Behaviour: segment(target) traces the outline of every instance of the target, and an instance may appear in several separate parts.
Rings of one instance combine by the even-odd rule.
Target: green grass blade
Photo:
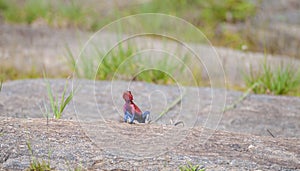
[[[181,95],[176,99],[171,103],[173,104],[170,104],[167,108],[163,109],[165,110],[161,112],[159,116],[155,119],[154,118],[153,122],[156,122],[170,110],[174,107],[179,103],[180,103],[182,99],[185,95],[186,91],[185,93],[185,89],[183,89],[183,91],[182,95]]]
[[[32,152],[31,144],[28,142],[26,142],[27,147],[31,155],[33,155],[33,150]]]
[[[73,71],[75,71],[77,77],[78,76],[79,78],[79,72],[77,67],[76,66],[76,60],[73,54],[69,45],[65,45],[66,52],[67,54],[66,53],[67,62],[70,66]]]
[[[63,105],[65,102],[65,97],[66,89],[68,84],[66,80],[66,84],[65,84],[61,99],[60,108],[59,113],[62,113],[63,111]]]
[[[48,95],[48,97],[50,101],[51,107],[53,111],[54,115],[55,114],[56,108],[56,103],[55,103],[53,94],[51,89],[50,82],[46,79],[45,78],[46,84]]]
[[[3,83],[2,79],[0,82],[0,91],[1,93]]]
[[[65,108],[67,104],[69,104],[72,99],[74,94],[73,93],[72,91],[71,93],[66,99],[62,105],[61,103],[62,107],[61,105],[61,110],[62,112]]]
[[[59,112],[58,108],[59,104],[57,96],[55,99],[57,100],[55,100],[54,111],[54,117],[57,119],[59,119]]]
[[[60,113],[62,113],[67,105],[69,104],[72,99],[74,95],[74,93],[72,90],[66,99],[65,98],[65,94],[67,86],[68,85],[66,81],[66,83],[62,97],[62,100],[60,106]]]

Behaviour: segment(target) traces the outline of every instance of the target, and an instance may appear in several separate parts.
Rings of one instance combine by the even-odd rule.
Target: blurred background
[[[47,77],[54,78],[65,78],[72,74],[75,69],[74,62],[84,44],[92,34],[106,25],[122,17],[143,13],[163,13],[181,18],[191,23],[204,33],[210,42],[204,41],[199,46],[205,47],[211,43],[219,54],[225,71],[227,82],[227,88],[235,90],[246,90],[256,83],[260,85],[251,89],[256,93],[300,95],[300,75],[299,70],[300,50],[300,1],[296,0],[176,0],[109,0],[88,0],[84,1],[76,0],[0,0],[0,79],[5,82],[18,79],[43,78],[43,71],[47,71]],[[133,43],[118,48],[112,53],[101,69],[106,72],[97,72],[96,80],[110,80],[118,65],[129,56],[139,50]],[[132,80],[145,81],[160,84],[174,84],[174,80],[164,73],[157,71],[147,71],[135,77],[125,72],[117,78],[125,80]],[[197,86],[209,86],[209,81],[206,75],[197,70],[197,65],[192,71],[196,74]],[[76,72],[78,77],[91,79],[86,68],[93,63],[93,59],[88,58],[81,70]],[[192,39],[194,33],[185,33],[181,36],[188,37],[191,44],[196,42]],[[179,74],[175,66],[170,68],[170,73]],[[111,39],[109,34],[104,37],[104,41]],[[184,85],[192,85],[187,79]],[[169,62],[162,59],[165,64]],[[147,31],[147,25],[143,25]],[[102,55],[100,51],[98,57]]]

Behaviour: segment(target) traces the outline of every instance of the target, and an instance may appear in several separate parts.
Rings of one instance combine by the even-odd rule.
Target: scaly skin
[[[141,123],[145,123],[147,116],[147,114],[149,118],[150,112],[147,111],[143,113],[139,108],[133,101],[133,94],[132,96],[131,91],[127,91],[123,93],[123,98],[125,101],[125,103],[123,107],[124,115],[124,122],[134,123],[132,122],[135,120],[136,120]]]

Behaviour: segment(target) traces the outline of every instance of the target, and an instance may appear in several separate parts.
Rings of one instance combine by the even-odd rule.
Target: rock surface
[[[257,4],[261,3],[260,9],[258,11],[255,17],[252,19],[251,26],[247,25],[245,27],[250,27],[251,35],[255,43],[265,44],[262,48],[268,48],[272,53],[272,51],[278,54],[285,54],[291,57],[295,57],[299,59],[299,55],[300,27],[300,2],[296,0],[288,0],[284,1],[280,0],[272,0],[258,1],[254,0]]]
[[[105,147],[98,147],[93,142],[81,129],[80,125],[76,122],[63,120],[50,120],[48,124],[45,119],[39,119],[1,118],[0,124],[2,128],[1,133],[1,148],[0,157],[2,169],[17,170],[27,168],[32,157],[47,161],[50,160],[52,167],[59,170],[63,170],[81,167],[88,170],[111,170],[115,169],[126,170],[175,170],[188,161],[199,164],[210,170],[295,170],[299,169],[299,139],[291,138],[274,138],[233,133],[221,131],[216,131],[206,142],[201,142],[199,136],[205,129],[198,127],[188,131],[186,137],[176,147],[172,147],[164,153],[157,156],[137,159],[126,157],[120,157],[107,151]],[[162,129],[155,125],[148,125],[144,126],[136,125],[121,124],[117,122],[110,122],[108,123],[97,123],[98,125],[109,126],[114,126],[116,131],[127,131],[130,136],[134,137],[140,132],[144,132],[150,129]],[[32,148],[33,156],[28,151],[26,143],[30,143]],[[107,136],[111,136],[112,139],[120,139],[107,132]],[[149,144],[149,149],[156,144]],[[142,135],[145,139],[148,135]],[[129,142],[127,147],[130,148]]]
[[[299,140],[300,134],[299,98],[279,96],[255,95],[250,95],[234,108],[225,112],[221,115],[212,114],[210,109],[213,100],[210,88],[184,87],[186,93],[179,104],[173,108],[160,120],[149,125],[130,125],[119,122],[123,103],[121,97],[122,92],[128,88],[132,90],[137,104],[144,110],[151,110],[152,119],[157,117],[159,113],[182,93],[182,87],[156,85],[139,82],[128,82],[118,81],[114,82],[104,81],[73,80],[73,84],[69,81],[68,91],[75,85],[80,85],[72,103],[68,105],[61,120],[48,119],[42,114],[44,111],[43,102],[50,111],[44,79],[40,80],[23,80],[4,83],[0,96],[0,132],[1,151],[0,156],[0,168],[11,170],[25,169],[33,157],[46,160],[50,157],[51,166],[59,170],[64,170],[81,166],[89,170],[95,169],[110,170],[116,169],[133,170],[139,169],[154,170],[173,170],[189,161],[201,165],[209,170],[300,170],[300,145]],[[50,80],[54,94],[59,94],[63,89],[66,80]],[[230,105],[240,97],[243,93],[227,91],[226,96],[226,106]],[[185,125],[171,126],[170,120],[176,121],[180,120],[184,121]],[[218,94],[217,99],[221,99],[225,89],[213,89]],[[26,144],[30,142],[34,156],[31,156]]]

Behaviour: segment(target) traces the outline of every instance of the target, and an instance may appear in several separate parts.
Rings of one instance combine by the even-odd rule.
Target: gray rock
[[[277,137],[300,137],[300,117],[298,114],[300,110],[300,99],[295,97],[260,95],[250,95],[233,109],[222,113],[223,112],[212,113],[217,110],[211,109],[212,105],[228,106],[235,102],[243,93],[219,89],[188,87],[184,87],[186,93],[179,104],[166,113],[157,123],[163,125],[167,125],[177,121],[183,121],[186,127],[202,126],[214,129],[215,128],[232,132],[244,133],[267,136],[270,136],[268,130]],[[62,116],[63,119],[86,121],[100,121],[107,119],[119,120],[123,117],[122,108],[123,104],[122,93],[129,88],[133,93],[136,103],[143,111],[150,110],[152,121],[168,106],[177,98],[181,95],[182,87],[157,85],[140,82],[127,82],[119,81],[111,82],[107,81],[69,80],[68,92],[72,91],[72,87],[80,87],[74,97],[72,102],[68,105]],[[23,80],[4,83],[2,92],[0,94],[0,116],[5,117],[30,118],[45,118],[43,111],[43,103],[45,103],[50,113],[51,109],[44,80],[39,79],[37,80]],[[50,82],[54,92],[60,99],[61,93],[64,87],[65,80],[51,80]],[[217,101],[217,99],[225,98],[225,92],[227,101]],[[212,97],[212,89],[216,97]],[[210,104],[215,101],[217,104]]]
[[[194,164],[205,165],[206,169],[219,170],[237,169],[250,170],[261,169],[266,170],[299,169],[299,122],[299,98],[294,97],[259,95],[251,95],[232,109],[220,115],[209,114],[212,97],[210,88],[164,86],[139,82],[128,82],[118,81],[114,83],[107,81],[74,80],[73,85],[80,87],[71,104],[69,104],[64,112],[61,120],[46,119],[38,106],[45,102],[50,111],[44,79],[37,80],[23,80],[4,83],[2,92],[0,94],[0,123],[1,133],[0,168],[12,170],[26,168],[33,157],[28,149],[26,144],[30,142],[34,156],[40,160],[51,161],[51,166],[58,170],[64,170],[81,166],[89,170],[98,169],[121,169],[130,170],[135,169],[158,170],[166,169],[171,170],[177,169],[188,161]],[[135,102],[144,110],[150,110],[153,118],[157,117],[159,112],[180,95],[180,89],[184,88],[186,92],[180,104],[171,109],[163,118],[150,124],[131,124],[120,123],[123,101],[121,95],[128,87],[133,93]],[[59,94],[63,89],[66,80],[49,80],[55,94]],[[243,94],[238,92],[226,91],[227,105],[231,104]],[[170,125],[170,119],[176,120],[176,116],[185,123],[184,127]],[[214,89],[217,98],[221,99],[225,89]],[[72,90],[71,79],[67,92]],[[268,133],[267,129],[276,137],[274,138]],[[152,95],[153,92],[160,92]],[[212,128],[218,128],[216,131]]]

